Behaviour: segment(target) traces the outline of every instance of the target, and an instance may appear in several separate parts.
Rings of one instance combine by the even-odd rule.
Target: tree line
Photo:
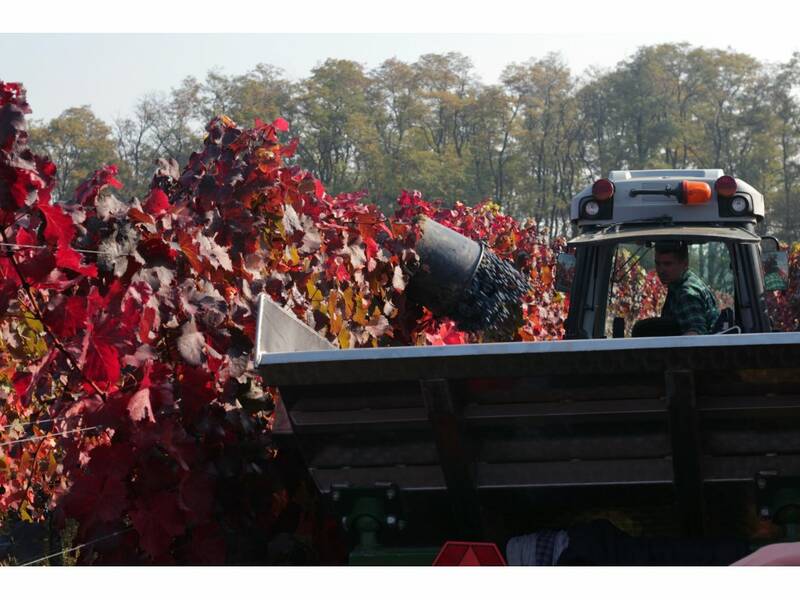
[[[101,162],[117,162],[128,194],[145,194],[157,157],[173,157],[182,165],[201,146],[204,124],[215,115],[224,114],[243,126],[252,126],[256,117],[268,122],[282,116],[291,123],[291,135],[300,137],[296,161],[319,176],[331,193],[368,189],[370,200],[384,207],[391,205],[401,189],[418,189],[428,198],[472,203],[489,198],[517,218],[531,217],[555,235],[569,231],[569,199],[586,184],[614,169],[687,168],[720,168],[751,183],[767,196],[768,229],[786,241],[795,239],[800,219],[800,52],[779,64],[765,64],[744,53],[679,44],[644,46],[612,68],[575,75],[557,53],[506,66],[496,84],[485,84],[475,75],[471,59],[459,53],[427,54],[410,64],[391,57],[370,71],[357,62],[331,58],[317,65],[306,79],[291,82],[279,68],[262,63],[240,76],[211,70],[202,81],[189,76],[168,92],[148,94],[139,98],[132,113],[106,124],[86,106],[70,108],[48,122],[35,122],[31,132],[33,148],[50,155],[62,173],[56,196],[63,197]]]

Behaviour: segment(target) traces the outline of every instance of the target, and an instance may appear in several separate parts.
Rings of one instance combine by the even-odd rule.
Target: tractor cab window
[[[630,242],[617,244],[613,258],[606,314],[606,337],[630,337],[635,322],[660,315],[668,288],[661,282],[655,269],[655,244],[651,242]],[[689,269],[709,285],[717,300],[717,307],[720,311],[727,307],[734,308],[734,278],[729,249],[724,242],[711,241],[689,244]]]

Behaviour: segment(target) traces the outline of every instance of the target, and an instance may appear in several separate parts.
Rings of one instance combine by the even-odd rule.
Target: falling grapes
[[[466,331],[484,331],[492,339],[511,339],[521,319],[521,311],[522,299],[529,287],[527,279],[509,263],[500,259],[485,247],[480,262],[473,277],[456,305],[455,313],[450,315],[456,322],[460,328]]]

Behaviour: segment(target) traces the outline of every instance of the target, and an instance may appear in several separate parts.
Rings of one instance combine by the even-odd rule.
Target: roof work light
[[[615,185],[608,179],[600,179],[595,182],[592,187],[592,194],[597,201],[604,201],[613,198],[615,191]]]
[[[723,176],[715,181],[715,187],[718,198],[731,198],[736,194],[738,187],[736,180],[730,176]]]

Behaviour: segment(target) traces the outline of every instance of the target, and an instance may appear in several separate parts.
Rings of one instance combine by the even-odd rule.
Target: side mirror
[[[575,273],[576,259],[575,255],[567,252],[561,252],[557,257],[555,284],[555,289],[560,292],[569,293],[571,289]]]
[[[760,244],[762,254],[778,252],[780,248],[777,238],[770,236],[762,237]]]
[[[765,291],[778,291],[788,289],[788,283],[789,261],[787,251],[776,250],[774,251],[762,252],[762,267],[764,274]]]

